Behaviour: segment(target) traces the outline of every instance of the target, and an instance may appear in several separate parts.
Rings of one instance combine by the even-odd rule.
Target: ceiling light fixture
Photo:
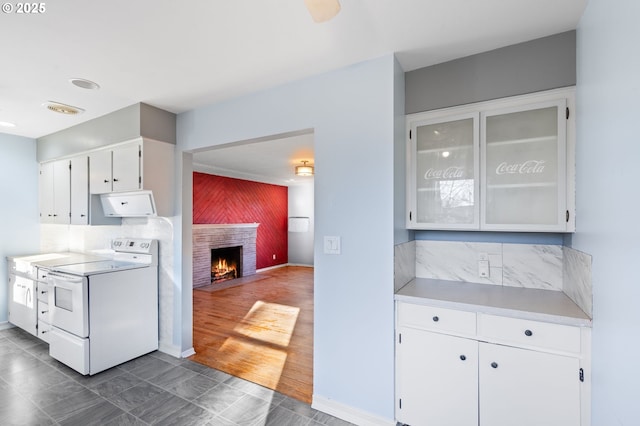
[[[315,22],[318,23],[324,22],[329,20],[336,16],[341,9],[340,5],[339,0],[304,0],[306,6]]]
[[[81,108],[76,107],[58,102],[52,101],[48,101],[42,104],[42,105],[49,110],[55,112],[66,115],[76,115],[85,111]]]
[[[298,176],[312,176],[314,173],[314,168],[313,166],[309,166],[306,164],[310,161],[302,161],[303,165],[301,166],[296,166],[295,169],[295,174]]]
[[[68,80],[72,84],[78,87],[89,90],[97,90],[101,87],[98,84],[92,81],[86,79],[80,78],[72,78]]]
[[[15,124],[10,122],[0,121],[0,127],[4,127],[11,128],[16,126]]]

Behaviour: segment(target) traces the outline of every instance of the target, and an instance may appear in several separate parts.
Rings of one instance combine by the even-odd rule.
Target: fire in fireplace
[[[242,276],[242,245],[233,247],[215,248],[211,250],[211,280],[212,284],[218,282],[239,278]]]

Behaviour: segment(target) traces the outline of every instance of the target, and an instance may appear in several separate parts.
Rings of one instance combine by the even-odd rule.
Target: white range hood
[[[100,196],[105,216],[108,217],[142,217],[157,216],[157,212],[152,191],[148,190],[116,193],[101,194]]]

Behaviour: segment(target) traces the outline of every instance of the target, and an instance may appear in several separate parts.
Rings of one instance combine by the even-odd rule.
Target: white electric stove
[[[49,269],[46,280],[49,285],[49,302],[51,329],[49,353],[52,357],[83,374],[94,374],[158,349],[158,270],[157,265],[158,241],[146,239],[121,238],[112,241],[113,257],[107,260],[56,266]]]

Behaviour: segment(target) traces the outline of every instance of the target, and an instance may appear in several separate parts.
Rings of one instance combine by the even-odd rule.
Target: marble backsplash
[[[395,277],[394,286],[396,290],[415,277],[467,282],[558,291],[562,291],[569,297],[586,313],[591,317],[592,313],[591,268],[591,256],[570,248],[554,245],[498,243],[482,243],[420,240],[406,243],[395,246]],[[481,257],[489,259],[489,277],[479,277],[478,263]]]

